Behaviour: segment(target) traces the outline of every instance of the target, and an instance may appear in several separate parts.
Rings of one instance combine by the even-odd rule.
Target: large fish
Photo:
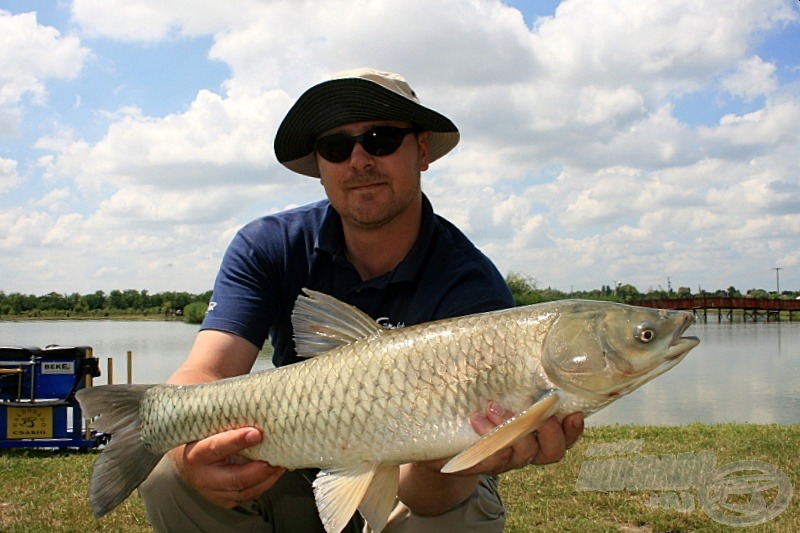
[[[691,313],[650,309],[598,301],[566,300],[436,321],[398,329],[385,329],[361,311],[324,294],[309,291],[296,302],[293,318],[298,353],[308,359],[302,363],[209,383],[186,386],[158,385],[111,385],[82,389],[76,396],[97,429],[112,436],[96,463],[91,478],[89,496],[94,515],[100,517],[118,505],[143,481],[165,452],[179,445],[234,428],[253,426],[263,431],[263,441],[242,453],[247,457],[290,468],[321,468],[313,486],[318,509],[327,531],[338,532],[358,509],[376,531],[382,530],[395,503],[400,463],[453,457],[441,471],[451,473],[467,469],[523,435],[537,429],[550,416],[562,417],[579,410],[589,415],[676,365],[700,341],[681,335],[693,321]],[[519,414],[481,438],[469,424],[472,413],[483,412],[491,399]]]

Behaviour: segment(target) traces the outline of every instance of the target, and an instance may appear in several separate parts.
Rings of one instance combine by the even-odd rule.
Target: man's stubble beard
[[[418,176],[415,187],[402,196],[393,195],[387,203],[383,204],[379,210],[368,210],[355,207],[343,206],[339,213],[342,218],[358,229],[369,230],[380,229],[395,219],[409,208],[421,194],[421,181]],[[366,185],[380,180],[380,176],[370,173],[365,173],[348,179],[345,185]],[[361,201],[370,202],[374,195],[370,193],[365,193]]]

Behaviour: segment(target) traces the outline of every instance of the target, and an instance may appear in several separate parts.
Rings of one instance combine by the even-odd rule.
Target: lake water
[[[100,360],[102,375],[93,382],[97,385],[107,384],[107,359],[113,359],[114,383],[124,383],[127,379],[127,351],[133,352],[133,383],[162,383],[178,368],[190,351],[199,327],[177,321],[157,321],[77,320],[40,320],[42,321],[0,322],[0,345],[29,345],[43,347],[52,344],[67,346],[92,346],[94,355]],[[256,368],[264,368],[270,363],[264,356],[257,363]]]
[[[688,332],[700,338],[702,342],[675,368],[591,417],[586,424],[680,425],[695,422],[714,423],[731,422],[800,424],[800,322],[749,323],[696,323]],[[106,384],[107,358],[114,359],[114,382],[126,381],[126,351],[133,351],[133,381],[137,383],[164,382],[181,363],[190,349],[197,331],[197,326],[176,322],[152,321],[66,321],[0,322],[0,345],[30,345],[43,347],[49,344],[93,346],[95,357],[100,358],[103,375],[94,384]],[[270,364],[266,356],[261,356],[255,368],[265,368]]]

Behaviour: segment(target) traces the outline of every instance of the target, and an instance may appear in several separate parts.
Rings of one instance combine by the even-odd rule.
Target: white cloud
[[[781,0],[749,0],[721,3],[712,1],[678,2],[644,2],[637,0],[608,1],[604,0],[569,0],[559,4],[555,16],[539,21],[538,30],[542,53],[551,69],[584,85],[599,76],[617,86],[631,81],[648,83],[650,96],[694,89],[707,82],[714,73],[728,67],[746,52],[749,40],[753,33],[797,18],[797,12]]]
[[[273,163],[272,142],[279,109],[286,106],[287,98],[279,93],[263,93],[255,96],[247,95],[225,99],[218,95],[204,90],[199,93],[187,112],[160,117],[144,117],[138,109],[117,110],[122,117],[110,126],[104,138],[92,146],[82,140],[61,143],[51,140],[51,144],[60,144],[56,160],[45,162],[53,166],[51,172],[74,176],[79,185],[96,187],[98,183],[108,183],[116,186],[142,184],[168,189],[203,186],[223,182],[229,185],[264,181],[262,176]]]
[[[70,79],[77,76],[90,53],[88,49],[82,46],[75,35],[64,36],[55,28],[38,24],[36,13],[26,13],[15,15],[0,9],[0,91],[0,133],[15,131],[20,112],[15,107],[23,97],[29,96],[35,104],[44,104],[46,97],[45,80],[53,78]]]
[[[581,227],[597,224],[607,224],[627,218],[631,212],[637,212],[638,198],[645,185],[645,180],[640,171],[634,169],[617,167],[617,168],[602,169],[594,175],[588,176],[584,175],[575,177],[575,183],[567,176],[562,176],[564,194],[559,194],[563,201],[564,210],[559,219],[566,228],[575,230]]]
[[[0,234],[0,253],[12,253],[20,247],[27,246],[31,243],[40,243],[46,231],[52,224],[52,217],[44,213],[18,208],[6,211],[0,211],[0,227],[5,229]]]
[[[41,243],[43,247],[57,246],[58,247],[83,247],[92,242],[90,236],[81,230],[83,219],[81,215],[74,213],[58,217],[42,236]]]
[[[720,121],[720,127],[715,131],[710,132],[710,137],[719,136],[724,136],[736,144],[746,144],[757,143],[770,144],[783,141],[793,142],[784,135],[797,132],[798,125],[797,119],[800,115],[800,103],[795,100],[776,101],[770,101],[765,108],[741,116],[733,115],[726,115]]]
[[[764,62],[760,57],[755,56],[739,62],[734,72],[727,77],[721,80],[722,88],[734,96],[741,97],[749,100],[755,97],[771,93],[777,88],[777,81],[774,76],[776,68],[773,63]]]
[[[31,203],[36,207],[41,207],[48,211],[55,212],[61,211],[68,208],[70,206],[71,192],[69,188],[64,187],[64,188],[51,189],[41,198]]]
[[[84,34],[90,37],[105,37],[123,41],[149,42],[174,37],[215,33],[248,16],[253,8],[257,6],[257,2],[218,2],[206,0],[173,0],[167,3],[155,1],[97,0],[73,0],[71,8],[73,20],[80,25]]]
[[[0,157],[0,192],[11,190],[19,186],[23,182],[22,178],[17,171],[17,161]]]

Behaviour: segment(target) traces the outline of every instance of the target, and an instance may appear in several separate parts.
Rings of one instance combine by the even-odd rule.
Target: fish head
[[[544,343],[542,357],[543,368],[552,382],[567,391],[601,401],[610,401],[635,389],[678,364],[699,341],[696,337],[683,336],[684,331],[695,321],[690,312],[653,309],[613,303],[575,300],[567,304],[553,324]]]

